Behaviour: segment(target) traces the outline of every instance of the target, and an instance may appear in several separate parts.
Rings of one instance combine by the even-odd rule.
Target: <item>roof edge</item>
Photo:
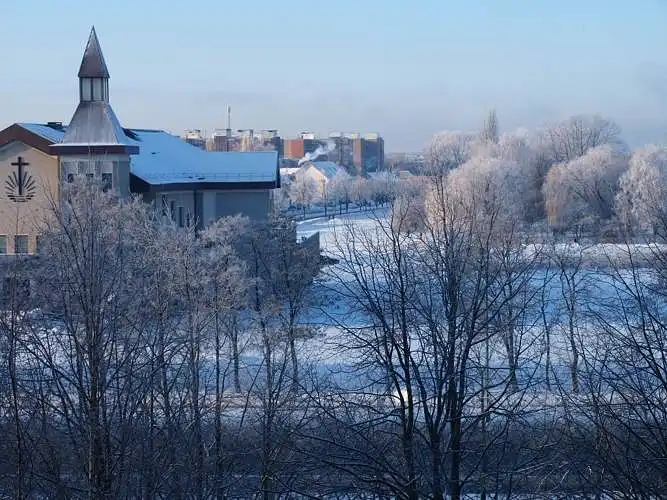
[[[14,123],[0,132],[0,148],[14,141],[18,141],[49,155],[53,155],[49,148],[53,143],[52,141],[22,126],[18,123]]]

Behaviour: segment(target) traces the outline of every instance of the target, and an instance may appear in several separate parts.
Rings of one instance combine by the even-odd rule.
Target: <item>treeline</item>
[[[654,234],[667,210],[664,194],[667,190],[667,146],[650,144],[631,151],[622,139],[620,129],[613,121],[594,115],[580,115],[530,131],[522,130],[500,134],[497,115],[492,111],[478,132],[444,131],[436,134],[427,145],[423,153],[423,165],[412,169],[415,176],[396,176],[401,165],[388,165],[391,170],[368,177],[340,175],[320,186],[307,177],[291,185],[287,183],[284,195],[300,205],[328,202],[338,205],[342,212],[350,203],[379,205],[403,196],[424,195],[429,186],[428,177],[441,176],[458,169],[455,175],[465,182],[464,177],[486,176],[497,186],[504,185],[502,196],[507,197],[519,217],[538,231],[603,238],[609,241],[621,241],[624,234],[633,233],[636,237]]]

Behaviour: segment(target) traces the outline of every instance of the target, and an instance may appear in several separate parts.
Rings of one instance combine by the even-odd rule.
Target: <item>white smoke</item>
[[[316,150],[312,152],[306,153],[304,157],[299,160],[298,164],[299,166],[308,161],[315,161],[319,157],[325,155],[334,150],[336,146],[334,141],[328,141],[323,145],[319,145]]]

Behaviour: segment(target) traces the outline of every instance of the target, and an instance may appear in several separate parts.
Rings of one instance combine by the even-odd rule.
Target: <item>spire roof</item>
[[[82,60],[78,75],[79,78],[108,78],[110,77],[94,27],[94,25],[91,30]]]

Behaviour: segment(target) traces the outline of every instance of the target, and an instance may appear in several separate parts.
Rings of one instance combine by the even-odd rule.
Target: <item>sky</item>
[[[197,0],[193,2],[166,0],[116,0],[96,3],[89,0],[2,0],[0,54],[4,62],[0,84],[0,128],[20,121],[70,121],[78,100],[77,72],[91,25],[95,26],[111,76],[110,91],[112,106],[124,126],[134,128],[161,128],[181,135],[185,129],[197,128],[207,132],[226,127],[227,106],[232,106],[232,129],[278,129],[284,138],[306,131],[324,135],[334,131],[380,133],[387,151],[421,151],[431,135],[441,130],[471,130],[479,127],[490,109],[495,107],[502,132],[535,127],[576,114],[593,113],[616,120],[630,146],[667,140],[667,0],[337,0],[331,3],[320,0]]]

